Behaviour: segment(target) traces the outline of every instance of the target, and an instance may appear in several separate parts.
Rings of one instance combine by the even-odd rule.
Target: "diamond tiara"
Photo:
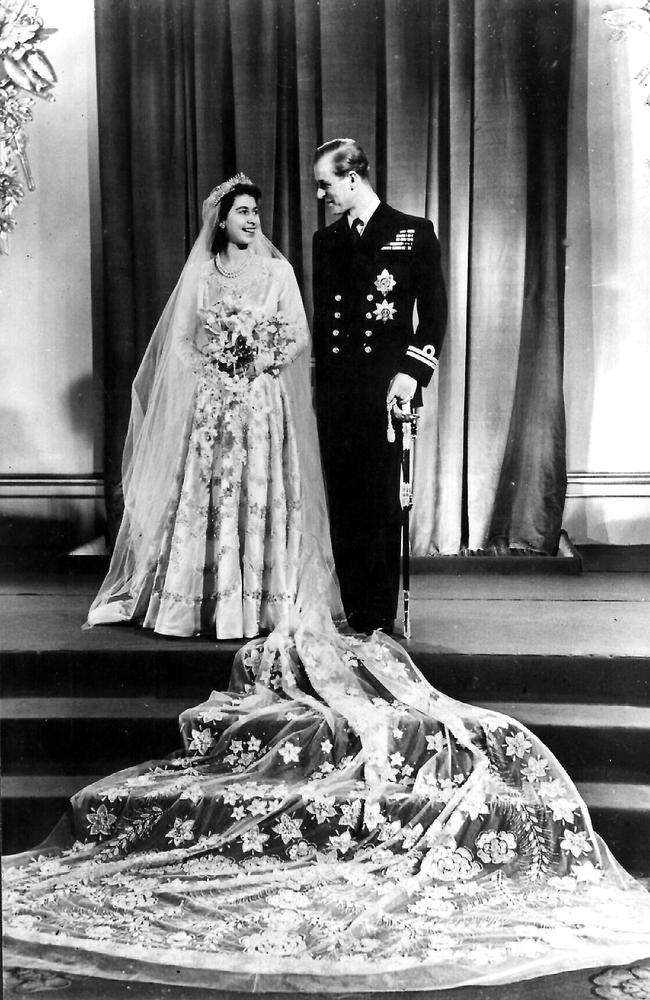
[[[212,190],[208,197],[209,202],[212,206],[216,206],[227,193],[236,185],[240,183],[246,183],[251,184],[253,183],[248,176],[240,172],[235,175],[231,178],[223,182]]]

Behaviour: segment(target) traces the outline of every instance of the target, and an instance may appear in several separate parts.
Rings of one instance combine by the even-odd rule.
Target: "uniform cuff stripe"
[[[434,371],[437,367],[438,361],[434,356],[427,354],[418,348],[410,346],[406,351],[406,355],[417,361],[429,365]]]

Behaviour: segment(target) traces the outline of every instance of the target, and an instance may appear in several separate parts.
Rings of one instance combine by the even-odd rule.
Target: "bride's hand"
[[[254,377],[267,371],[274,366],[275,360],[275,354],[271,351],[265,351],[261,350],[258,354],[255,360],[251,366],[254,370]]]

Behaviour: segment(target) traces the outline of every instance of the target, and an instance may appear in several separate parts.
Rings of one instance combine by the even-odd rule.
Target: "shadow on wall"
[[[594,521],[589,525],[588,541],[584,544],[596,543],[623,546],[650,546],[650,517],[639,517],[636,510],[629,518],[610,519]]]
[[[87,474],[101,470],[103,422],[101,418],[100,396],[103,390],[99,379],[89,374],[71,383],[63,395],[63,399],[70,422],[70,427],[75,436],[81,439],[78,443],[91,457],[90,467],[83,471]]]

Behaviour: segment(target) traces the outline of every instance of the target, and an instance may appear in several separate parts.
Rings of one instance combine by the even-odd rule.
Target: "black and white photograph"
[[[650,0],[0,0],[0,786],[3,995],[96,1000],[293,1000],[302,994],[325,1000],[650,1000]]]

